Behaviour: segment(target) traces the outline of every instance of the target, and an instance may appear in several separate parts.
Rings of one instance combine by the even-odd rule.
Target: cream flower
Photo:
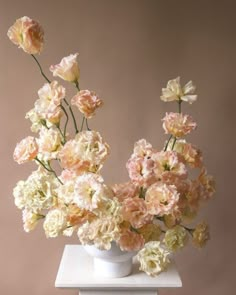
[[[139,190],[138,186],[137,186],[131,182],[125,182],[127,183],[116,184],[112,186],[112,191],[113,189],[114,194],[119,201],[122,202],[126,199],[128,198],[132,198],[139,195]]]
[[[170,134],[177,138],[178,138],[182,137],[186,135],[196,128],[197,124],[196,123],[191,116],[177,113],[170,112],[172,113],[166,113],[166,116],[162,119],[163,123],[163,127],[165,131],[166,134]]]
[[[192,81],[190,81],[183,87],[181,87],[180,82],[180,77],[176,77],[178,78],[168,81],[167,86],[167,87],[162,89],[162,96],[160,97],[161,99],[162,100],[166,102],[175,101],[185,101],[191,104],[196,101],[197,97],[197,95],[194,95],[195,89],[197,88],[193,85]]]
[[[57,179],[51,174],[48,174],[39,169],[31,174],[26,181],[19,181],[13,191],[13,193],[15,200],[15,205],[20,209],[27,209],[35,213],[39,213],[41,210],[48,209],[55,206],[56,188],[57,190],[58,183]]]
[[[37,141],[39,148],[39,152],[42,155],[43,159],[47,161],[47,160],[56,159],[58,153],[62,146],[61,141],[61,136],[59,131],[57,130],[59,129],[52,128],[48,129],[44,127],[40,129],[39,138]]]
[[[105,195],[104,192],[104,188],[103,181],[102,177],[96,174],[92,173],[86,173],[79,176],[77,177],[75,181],[74,195],[73,202],[79,207],[87,210],[92,211],[97,208],[98,208],[99,203],[101,203]]]
[[[194,245],[199,248],[201,248],[205,246],[207,242],[210,238],[209,228],[206,222],[200,222],[202,223],[198,224],[193,232],[192,236],[193,236],[192,240]]]
[[[133,198],[125,199],[122,205],[122,212],[124,220],[129,221],[133,228],[139,228],[148,223],[152,221],[153,217],[153,216],[149,214],[146,204],[144,200],[138,197]]]
[[[66,221],[66,214],[64,210],[56,209],[54,209],[49,211],[44,222],[43,227],[45,231],[47,238],[53,238],[58,236],[66,227],[67,222]]]
[[[133,155],[138,157],[142,157],[149,156],[152,154],[153,150],[152,145],[144,139],[143,139],[139,140],[139,141],[135,143],[134,148]]]
[[[122,251],[139,251],[144,245],[145,241],[142,235],[128,229],[127,230],[123,230],[119,239],[117,242],[119,246]]]
[[[145,198],[147,204],[148,212],[151,214],[160,216],[171,213],[176,209],[178,200],[179,200],[179,194],[176,189],[177,188],[173,185],[168,185],[161,183],[157,182],[148,188]]]
[[[77,61],[77,56],[80,54],[76,53],[63,58],[59,64],[50,66],[50,70],[53,74],[53,76],[57,76],[66,81],[77,83],[78,83],[80,72]]]
[[[111,247],[111,242],[114,241],[118,240],[120,235],[119,224],[118,225],[116,218],[115,220],[112,216],[108,216],[102,218],[96,219],[90,223],[88,222],[87,222],[81,226],[78,230],[78,235],[79,239],[82,244],[82,245],[93,244],[98,248],[102,250],[109,250]]]
[[[182,226],[178,225],[175,226],[175,227],[166,231],[164,239],[164,242],[166,246],[170,251],[174,252],[184,247],[186,244],[188,236],[186,231]]]
[[[35,138],[30,136],[28,136],[19,143],[17,145],[14,151],[13,156],[14,160],[19,164],[22,164],[34,159],[37,156],[38,152],[38,146]]]
[[[10,27],[7,34],[10,40],[20,48],[22,48],[26,53],[31,54],[37,54],[41,52],[43,48],[44,38],[44,33],[42,28],[39,23],[33,20],[26,16],[23,17],[18,19],[17,19],[13,26]]]
[[[24,209],[22,212],[22,216],[24,229],[26,232],[32,231],[36,226],[38,222],[42,217],[43,219],[43,215],[38,214],[33,212],[28,209]]]
[[[65,89],[63,86],[59,85],[57,81],[52,81],[54,82],[44,84],[44,85],[38,92],[39,99],[35,102],[35,111],[38,115],[38,116],[55,124],[59,122],[61,115],[62,117],[62,112],[60,106],[62,100],[65,96]]]
[[[144,271],[145,272],[149,275],[151,276],[155,276],[162,272],[166,270],[170,262],[168,257],[170,253],[170,252],[162,247],[159,241],[153,241],[146,243],[143,249],[138,252],[137,258],[140,263],[140,270]]]
[[[76,106],[79,110],[86,118],[90,118],[94,116],[97,108],[102,106],[103,105],[103,101],[97,96],[95,92],[87,90],[80,90],[71,100],[71,104]]]
[[[66,143],[60,152],[58,156],[61,162],[63,168],[75,170],[80,171],[86,171],[97,172],[102,166],[106,158],[109,153],[109,148],[108,144],[104,142],[101,136],[98,132],[94,131],[84,131],[77,134],[74,140],[71,140]]]

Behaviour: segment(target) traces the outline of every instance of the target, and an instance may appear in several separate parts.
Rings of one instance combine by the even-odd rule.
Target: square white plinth
[[[93,263],[92,259],[85,251],[81,245],[66,245],[64,250],[54,287],[61,288],[74,288],[80,290],[80,294],[114,294],[118,295],[123,294],[156,294],[159,288],[168,287],[181,287],[182,283],[173,261],[167,271],[154,278],[147,275],[139,270],[138,262],[134,259],[133,273],[125,278],[114,278],[110,279],[99,277],[93,275]]]

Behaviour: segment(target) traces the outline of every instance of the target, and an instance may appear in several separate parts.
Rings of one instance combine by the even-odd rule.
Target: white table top
[[[156,277],[151,277],[140,271],[139,270],[138,262],[134,259],[133,271],[131,275],[121,278],[107,278],[97,277],[93,275],[93,263],[92,259],[85,251],[81,245],[66,245],[64,250],[54,287],[61,288],[93,289],[123,289],[121,288],[130,289],[135,288],[148,290],[155,289],[162,287],[181,287],[182,283],[173,261],[167,271],[162,273]]]

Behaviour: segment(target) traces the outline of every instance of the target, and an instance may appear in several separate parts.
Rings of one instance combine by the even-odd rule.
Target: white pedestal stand
[[[93,263],[92,259],[85,251],[82,246],[76,245],[66,245],[64,250],[54,287],[66,289],[78,289],[80,295],[157,295],[159,288],[170,287],[181,287],[182,283],[179,275],[176,269],[174,262],[171,264],[167,272],[163,272],[158,276],[154,278],[148,276],[144,273],[138,270],[139,267],[137,261],[134,260],[133,272],[129,276],[121,278],[106,278],[95,276],[93,273]]]

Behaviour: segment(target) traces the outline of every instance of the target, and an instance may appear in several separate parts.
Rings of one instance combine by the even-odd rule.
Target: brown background
[[[105,101],[105,106],[90,123],[92,127],[99,130],[112,148],[112,153],[103,170],[103,174],[108,183],[123,181],[127,179],[125,164],[131,152],[134,142],[143,137],[152,142],[155,147],[162,148],[165,139],[160,120],[166,111],[173,109],[173,104],[165,104],[159,100],[161,89],[168,80],[180,75],[184,83],[191,79],[198,85],[197,92],[199,96],[198,102],[191,106],[185,106],[185,112],[189,112],[198,121],[198,129],[189,139],[203,149],[208,170],[215,176],[217,183],[217,193],[215,199],[204,208],[201,214],[210,223],[212,239],[204,250],[200,251],[194,249],[190,246],[180,253],[176,259],[183,282],[183,289],[161,290],[160,294],[205,295],[234,295],[235,261],[235,184],[235,146],[236,96],[235,92],[236,78],[235,70],[236,62],[236,1],[166,1],[103,0],[97,1],[45,1],[6,1],[0,0],[0,87],[1,91],[0,126],[1,137],[0,148],[1,164],[0,233],[0,294],[16,294],[47,295],[78,294],[75,290],[69,291],[54,289],[54,282],[64,245],[68,243],[77,243],[77,238],[45,239],[41,225],[29,235],[23,231],[20,211],[14,206],[12,190],[18,180],[25,179],[34,168],[34,165],[18,166],[11,158],[16,143],[29,134],[30,123],[24,119],[24,115],[32,106],[37,97],[37,91],[44,83],[31,57],[16,48],[6,37],[7,30],[16,18],[26,15],[39,21],[44,27],[46,34],[46,45],[40,59],[48,74],[47,68],[69,54],[78,51],[81,70],[81,87],[96,90]],[[69,85],[68,97],[74,93],[74,89]]]

